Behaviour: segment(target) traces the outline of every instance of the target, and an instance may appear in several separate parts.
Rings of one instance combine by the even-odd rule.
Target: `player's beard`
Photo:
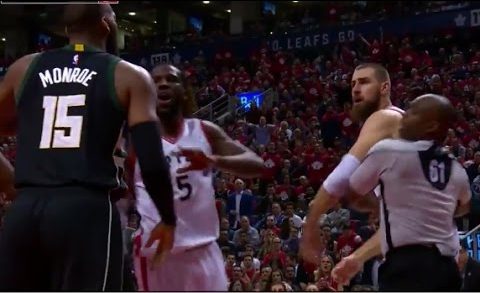
[[[364,122],[368,117],[376,111],[378,110],[380,103],[380,92],[378,92],[376,99],[373,101],[364,100],[364,101],[358,104],[353,104],[351,112],[351,116],[354,121],[358,123],[360,122]]]

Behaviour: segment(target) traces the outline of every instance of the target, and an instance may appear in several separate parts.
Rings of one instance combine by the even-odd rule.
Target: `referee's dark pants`
[[[70,187],[42,188],[23,188],[18,191],[18,195],[7,212],[3,228],[0,232],[0,291],[120,291],[122,280],[122,238],[119,214],[115,205],[111,201],[107,190],[74,186]]]
[[[461,278],[457,264],[454,257],[443,256],[435,246],[413,245],[398,247],[388,251],[385,258],[385,262],[379,267],[379,291],[460,291],[461,285]]]

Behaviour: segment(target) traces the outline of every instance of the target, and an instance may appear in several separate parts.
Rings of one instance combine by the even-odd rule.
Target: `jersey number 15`
[[[43,102],[44,116],[43,121],[41,139],[39,147],[40,149],[61,148],[79,148],[81,139],[83,119],[83,116],[68,116],[68,109],[71,107],[85,106],[86,96],[84,95],[70,95],[68,96],[43,96]],[[67,136],[66,134],[66,129],[70,130]]]

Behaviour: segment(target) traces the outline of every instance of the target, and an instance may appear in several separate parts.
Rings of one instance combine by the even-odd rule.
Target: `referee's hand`
[[[167,225],[163,223],[160,223],[151,230],[150,236],[145,245],[146,249],[150,247],[158,240],[159,242],[155,254],[153,258],[152,267],[162,262],[168,253],[173,248],[174,238],[175,226]]]

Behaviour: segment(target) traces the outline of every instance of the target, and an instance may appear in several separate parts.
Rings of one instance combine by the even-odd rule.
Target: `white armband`
[[[361,162],[354,156],[350,154],[346,154],[338,166],[334,170],[326,179],[323,184],[323,188],[330,194],[337,197],[341,197],[345,195],[348,190],[349,184],[349,178],[360,165]]]

